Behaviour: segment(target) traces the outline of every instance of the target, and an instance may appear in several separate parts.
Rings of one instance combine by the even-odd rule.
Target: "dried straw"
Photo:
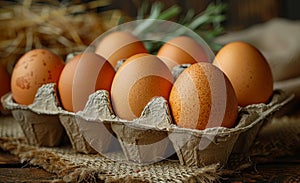
[[[22,3],[18,2],[0,1],[0,61],[7,66],[10,73],[16,61],[26,52],[36,48],[45,48],[50,50],[64,58],[69,53],[79,51],[83,51],[92,41],[109,28],[117,25],[123,15],[119,10],[112,10],[104,12],[96,12],[95,9],[109,5],[110,0],[103,0],[93,1],[89,3],[69,4],[62,4],[57,1],[44,1],[35,2],[31,0],[24,0]]]

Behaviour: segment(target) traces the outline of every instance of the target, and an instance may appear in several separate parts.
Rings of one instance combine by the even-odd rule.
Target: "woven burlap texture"
[[[118,162],[110,160],[98,154],[88,155],[77,153],[70,147],[44,148],[27,145],[23,136],[21,129],[15,121],[10,117],[2,117],[1,115],[0,127],[0,148],[13,154],[18,156],[22,162],[38,166],[49,172],[57,174],[64,182],[96,182],[100,180],[107,182],[211,182],[215,181],[219,178],[217,173],[218,168],[218,164],[202,167],[204,168],[181,166],[177,160],[168,160],[153,164],[141,165],[125,162]]]
[[[254,144],[248,153],[242,157],[238,155],[232,155],[229,160],[227,170],[224,166],[222,169],[216,164],[200,168],[183,166],[179,164],[178,160],[168,160],[158,163],[146,165],[141,165],[125,162],[116,162],[108,159],[98,154],[89,155],[77,153],[70,147],[44,148],[27,145],[24,136],[18,123],[10,116],[0,116],[0,148],[13,154],[18,156],[23,163],[38,166],[49,172],[57,174],[64,182],[96,182],[100,180],[107,182],[213,182],[218,180],[222,177],[244,169],[256,163],[271,161],[278,156],[291,155],[297,152],[300,147],[300,140],[299,136],[300,130],[300,120],[299,116],[295,117],[290,117],[286,116],[278,118],[274,118],[261,129]]]

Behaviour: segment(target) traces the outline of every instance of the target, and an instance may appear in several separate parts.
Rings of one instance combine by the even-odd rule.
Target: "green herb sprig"
[[[227,9],[227,3],[210,3],[206,8],[206,9],[198,14],[195,14],[193,10],[188,10],[184,16],[180,17],[179,16],[182,10],[178,5],[174,5],[164,10],[162,2],[155,2],[150,7],[148,3],[143,3],[141,7],[138,11],[137,20],[142,19],[147,19],[143,23],[136,27],[135,33],[140,33],[146,30],[151,26],[153,19],[166,20],[174,20],[178,23],[187,27],[195,32],[201,36],[207,43],[213,51],[218,51],[221,47],[221,45],[214,43],[213,40],[216,37],[224,33],[225,30],[221,23],[226,20],[226,15],[224,14]],[[164,43],[160,42],[156,43],[151,43],[147,42],[146,45],[150,52],[156,52],[159,47]],[[173,36],[180,35],[182,30],[177,30]]]

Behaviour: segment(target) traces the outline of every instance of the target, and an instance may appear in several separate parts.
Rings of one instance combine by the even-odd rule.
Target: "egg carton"
[[[53,83],[49,83],[41,86],[38,90],[35,96],[34,102],[30,105],[21,105],[14,102],[12,94],[10,93],[7,94],[0,99],[5,109],[10,111],[15,119],[19,122],[28,144],[32,145],[52,147],[66,144],[66,142],[70,141],[74,150],[78,152],[85,153],[97,153],[85,140],[83,136],[80,132],[75,117],[75,113],[68,112],[62,109],[59,105],[58,99],[56,93],[56,85]]]
[[[29,145],[46,146],[50,147],[55,146],[62,144],[65,138],[65,132],[64,128],[61,124],[58,116],[59,112],[57,100],[55,92],[53,83],[52,85],[45,85],[39,89],[35,97],[33,104],[27,106],[18,104],[14,102],[11,92],[7,94],[2,97],[2,102],[3,106],[6,110],[10,110],[13,116],[19,123],[23,131],[27,141]]]
[[[90,95],[84,110],[76,113],[77,118],[77,122],[81,129],[82,134],[84,135],[89,144],[101,154],[109,158],[116,160],[124,160],[139,163],[148,163],[160,161],[171,155],[175,152],[168,137],[166,127],[171,125],[171,121],[166,102],[162,97],[154,98],[145,108],[141,117],[132,121],[129,121],[118,118],[113,112],[110,101],[108,92],[104,90],[99,90]]]
[[[177,127],[173,124],[167,101],[162,97],[153,98],[144,109],[140,117],[131,121],[124,120],[119,118],[113,114],[108,92],[99,90],[91,94],[84,110],[76,113],[78,121],[77,122],[89,144],[101,154],[110,158],[115,158],[109,154],[115,151],[121,147],[121,154],[123,154],[125,160],[141,164],[161,161],[170,157],[175,153],[182,165],[193,166],[202,166],[217,163],[224,166],[232,153],[243,153],[248,151],[254,141],[259,130],[263,123],[269,120],[275,112],[292,99],[292,96],[287,96],[283,91],[275,91],[271,101],[267,104],[261,104],[251,105],[239,109],[239,113],[237,125],[233,128],[216,127],[203,130],[196,130]],[[120,156],[116,156],[117,160],[121,160]],[[98,111],[95,116],[93,111]]]
[[[249,105],[239,109],[239,122],[237,126],[239,128],[243,128],[243,133],[240,134],[238,139],[233,149],[232,153],[236,153],[240,154],[248,152],[252,145],[259,131],[264,124],[267,124],[277,111],[278,111],[284,106],[290,102],[294,97],[293,93],[292,96],[281,90],[273,90],[273,95],[270,100],[267,104],[262,103]]]
[[[71,142],[72,146],[76,151],[84,153],[99,153],[111,159],[129,161],[142,164],[147,163],[151,163],[164,160],[176,154],[181,164],[189,166],[202,166],[217,163],[224,166],[232,153],[244,153],[248,151],[262,125],[271,118],[273,114],[289,101],[293,98],[280,91],[275,91],[271,100],[268,104],[262,104],[250,105],[239,109],[238,122],[234,128],[225,128],[221,127],[209,128],[202,130],[196,130],[177,127],[173,124],[168,105],[166,100],[161,97],[157,97],[150,101],[144,109],[140,117],[131,121],[118,118],[113,112],[110,101],[108,92],[103,90],[97,91],[89,96],[89,99],[84,109],[76,113],[68,112],[59,107],[58,101],[56,97],[54,84],[45,84],[38,91],[33,105],[25,106],[14,103],[12,95],[8,94],[3,97],[3,104],[5,108],[11,110],[12,114],[20,123],[29,144],[43,146],[56,146],[62,143],[64,134],[67,134]]]
[[[68,137],[71,143],[73,149],[78,152],[88,154],[94,154],[98,152],[92,148],[87,142],[80,131],[80,129],[76,121],[76,117],[75,113],[73,113],[63,110],[61,110],[59,114],[59,119],[61,123],[65,129]]]

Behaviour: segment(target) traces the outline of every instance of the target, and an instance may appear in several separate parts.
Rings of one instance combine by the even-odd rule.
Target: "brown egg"
[[[36,49],[28,52],[21,57],[18,61],[14,68],[12,73],[11,84],[11,90],[13,95],[13,99],[19,104],[28,105],[33,103],[35,95],[39,87],[47,83],[57,83],[61,72],[64,66],[63,60],[57,55],[48,50],[44,49]]]
[[[129,58],[129,57],[139,53],[146,53],[148,52],[144,46],[142,41],[139,40],[139,39],[129,32],[121,31],[117,31],[109,34],[102,39],[99,43],[96,49],[95,53],[96,53],[102,56],[110,62],[113,67],[116,67],[117,63],[119,60],[123,60]]]
[[[187,36],[179,36],[170,40],[163,45],[159,50],[157,54],[158,57],[168,66],[170,70],[172,70],[174,66],[184,64],[191,64],[199,62],[208,62],[209,58],[206,52],[202,46],[197,42],[191,38]]]
[[[0,98],[5,94],[9,92],[10,90],[10,76],[5,67],[1,64],[0,65]],[[0,110],[4,109],[2,108],[2,104],[0,102]]]
[[[224,46],[217,54],[213,62],[213,64],[220,68],[227,76],[231,82],[236,93],[239,105],[244,106],[251,104],[264,103],[268,102],[273,92],[273,79],[271,70],[269,65],[264,56],[260,52],[260,51],[253,46],[247,43],[243,42],[233,42]]]
[[[110,91],[113,78],[115,74],[114,69],[109,62],[102,57],[94,53],[84,53],[75,56],[67,63],[61,74],[59,81],[58,88],[62,104],[65,110],[72,112],[76,112],[84,109],[89,96],[91,94],[97,90],[105,90]]]
[[[219,126],[231,128],[235,125],[238,112],[238,106],[236,96],[232,86],[225,74],[219,69],[210,63],[201,62],[193,64],[182,72],[177,79],[174,84],[171,91],[169,101],[173,117],[175,122],[179,127],[202,130],[211,127],[219,127]]]
[[[162,96],[167,100],[172,86],[173,80],[173,76],[168,68],[160,59],[153,55],[149,54],[139,54],[127,59],[117,72],[113,81],[111,91],[111,99],[113,108],[116,115],[123,119],[130,120],[134,119],[140,116],[142,111],[148,102],[154,97]]]

